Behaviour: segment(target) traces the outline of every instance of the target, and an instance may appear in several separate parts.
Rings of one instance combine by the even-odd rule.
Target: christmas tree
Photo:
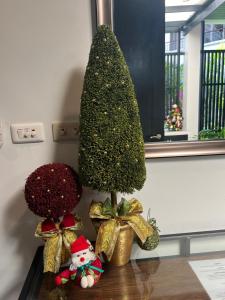
[[[84,185],[103,192],[111,192],[113,203],[115,206],[116,200],[116,192],[132,193],[135,189],[140,190],[142,187],[146,178],[143,135],[140,122],[139,110],[132,81],[123,55],[115,36],[108,26],[103,25],[98,27],[97,32],[93,40],[89,57],[89,61],[86,70],[82,95],[81,99],[80,132],[79,171],[81,181]]]
[[[171,111],[169,111],[169,113],[166,117],[165,124],[165,128],[169,130],[170,131],[178,131],[182,130],[183,126],[183,120],[182,111],[180,107],[176,104],[173,104],[172,107]]]

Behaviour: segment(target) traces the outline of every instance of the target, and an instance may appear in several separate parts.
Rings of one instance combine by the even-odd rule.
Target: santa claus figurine
[[[72,262],[69,268],[60,273],[55,279],[56,285],[66,284],[70,280],[68,279],[76,280],[76,282],[80,283],[81,287],[84,288],[92,287],[95,283],[96,284],[100,277],[102,272],[103,272],[102,268],[102,264],[100,260],[93,251],[93,248],[90,242],[83,236],[78,237],[71,245],[71,258]]]

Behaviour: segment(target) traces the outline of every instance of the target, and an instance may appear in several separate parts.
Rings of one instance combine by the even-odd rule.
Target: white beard
[[[70,266],[70,271],[75,270],[80,267],[90,262],[90,261],[94,261],[96,258],[96,254],[88,249],[86,250],[77,252],[77,253],[72,254],[72,264]],[[80,261],[81,256],[82,257],[84,258],[84,261]],[[85,252],[86,252],[86,254],[82,254]]]

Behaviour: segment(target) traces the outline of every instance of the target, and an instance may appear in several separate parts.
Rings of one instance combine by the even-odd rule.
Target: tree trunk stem
[[[117,206],[117,196],[116,192],[111,192],[111,200],[112,206],[115,210]]]

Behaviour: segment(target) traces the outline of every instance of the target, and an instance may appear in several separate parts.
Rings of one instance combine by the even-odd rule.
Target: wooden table
[[[104,266],[105,271],[97,285],[90,289],[83,289],[71,282],[57,289],[54,284],[54,274],[42,274],[43,261],[42,260],[42,246],[37,251],[37,252],[21,293],[19,300],[23,300],[27,299],[32,300],[57,300],[73,300],[77,299],[82,300],[102,300],[100,299],[109,300],[145,300],[149,299],[154,300],[209,300],[209,297],[189,265],[187,261],[195,260],[221,258],[225,258],[225,252],[220,252],[212,254],[204,254],[187,257],[172,257],[152,259],[134,260],[124,267],[118,267]]]

